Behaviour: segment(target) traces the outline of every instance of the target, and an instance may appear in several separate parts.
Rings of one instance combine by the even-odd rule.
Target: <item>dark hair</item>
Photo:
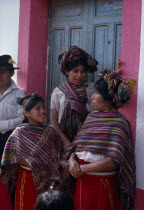
[[[43,98],[36,93],[31,93],[33,94],[27,95],[24,97],[20,99],[18,99],[19,106],[20,104],[24,110],[29,111],[34,107],[36,106],[38,102],[43,102],[44,104],[44,102]],[[28,122],[28,118],[24,115],[24,118],[23,123],[27,123]]]
[[[44,101],[42,97],[38,97],[31,99],[31,100],[28,104],[24,109],[27,111],[29,111],[34,107],[36,106],[38,102],[43,102],[44,104]]]
[[[97,80],[94,86],[94,87],[97,92],[101,94],[104,100],[111,100],[111,98],[109,94],[108,93],[108,86],[106,82],[102,79],[98,80]]]
[[[65,71],[68,72],[72,69],[77,67],[81,65],[85,68],[86,72],[88,67],[88,66],[86,61],[84,60],[78,60],[80,61],[75,61],[67,63],[66,66]]]
[[[53,189],[55,189],[60,185],[60,181],[56,178],[53,177],[52,179],[53,181],[50,187],[50,190],[39,195],[36,202],[35,207],[34,209],[37,210],[74,210],[74,206],[72,198],[67,194],[63,192],[55,190]]]
[[[37,210],[74,210],[74,205],[71,197],[68,195],[66,193],[54,190],[50,190],[46,192],[39,195],[36,202],[35,207],[34,209]]]
[[[98,79],[100,80],[97,80],[94,86],[95,90],[102,95],[103,99],[106,101],[111,101],[113,107],[114,106],[116,109],[116,105],[113,103],[112,99],[109,94],[108,90],[108,86],[106,82],[102,79]]]

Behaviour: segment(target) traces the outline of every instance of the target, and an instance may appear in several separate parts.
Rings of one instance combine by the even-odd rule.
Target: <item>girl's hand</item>
[[[124,62],[119,58],[116,62],[116,70],[117,74],[120,74],[122,72],[123,68],[122,69],[121,64]]]
[[[69,170],[72,176],[76,178],[77,178],[83,175],[83,173],[81,173],[80,166],[76,160],[75,158],[75,154],[73,152],[69,160]]]

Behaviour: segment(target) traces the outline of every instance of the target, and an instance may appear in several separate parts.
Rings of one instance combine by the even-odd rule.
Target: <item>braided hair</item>
[[[17,100],[19,105],[21,105],[23,110],[29,111],[34,107],[38,104],[37,103],[42,101],[44,104],[44,102],[43,98],[39,95],[37,94],[39,93],[34,92],[31,94],[27,95],[22,98],[18,98]],[[24,115],[24,118],[23,123],[27,123],[28,122],[28,118]]]

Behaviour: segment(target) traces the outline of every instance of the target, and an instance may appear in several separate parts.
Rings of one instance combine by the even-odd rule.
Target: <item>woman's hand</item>
[[[122,72],[123,68],[122,69],[121,64],[124,62],[119,58],[116,62],[116,70],[117,74],[120,74]]]
[[[81,174],[80,166],[76,160],[75,157],[75,153],[72,153],[69,160],[69,170],[70,172],[73,177],[78,178],[84,174],[82,172]]]

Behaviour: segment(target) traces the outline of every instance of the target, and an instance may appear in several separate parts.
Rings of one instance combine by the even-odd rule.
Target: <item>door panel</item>
[[[115,37],[116,38],[115,41],[115,46],[114,57],[115,55],[114,60],[114,69],[116,66],[115,67],[116,64],[116,59],[117,61],[119,57],[120,59],[120,55],[121,41],[121,37],[122,25],[120,24],[116,24],[115,27],[116,28]]]
[[[82,19],[83,13],[83,5],[81,4],[69,4],[71,5],[67,5],[59,6],[55,7],[54,13],[56,22],[57,20],[60,21],[58,20],[64,21],[66,20],[67,22],[68,19],[72,21],[73,20],[75,20]]]
[[[59,69],[58,60],[59,52],[63,50],[64,48],[64,38],[65,34],[64,29],[60,29],[58,30],[54,30],[53,33],[53,46],[52,57],[51,64],[52,62],[51,69],[53,70],[55,70],[51,72],[51,76],[53,79],[52,83],[50,84],[52,84],[52,88],[56,87],[58,84],[59,79],[60,81],[64,78],[60,78],[63,77],[63,76],[64,75],[60,74]]]
[[[106,44],[108,41],[108,26],[106,25],[97,25],[96,27],[95,25],[94,34],[94,57],[96,57],[99,62],[99,69],[103,69],[106,68],[107,63],[108,49],[107,44]],[[95,80],[97,76],[97,73],[95,73]]]
[[[70,28],[70,45],[73,46],[75,45],[81,48],[82,46],[82,33],[83,35],[82,27],[80,28]]]
[[[96,1],[95,2],[95,12],[96,16],[104,16],[119,15],[117,14],[121,15],[122,3],[122,1],[120,0],[114,1],[116,0],[98,0]]]

